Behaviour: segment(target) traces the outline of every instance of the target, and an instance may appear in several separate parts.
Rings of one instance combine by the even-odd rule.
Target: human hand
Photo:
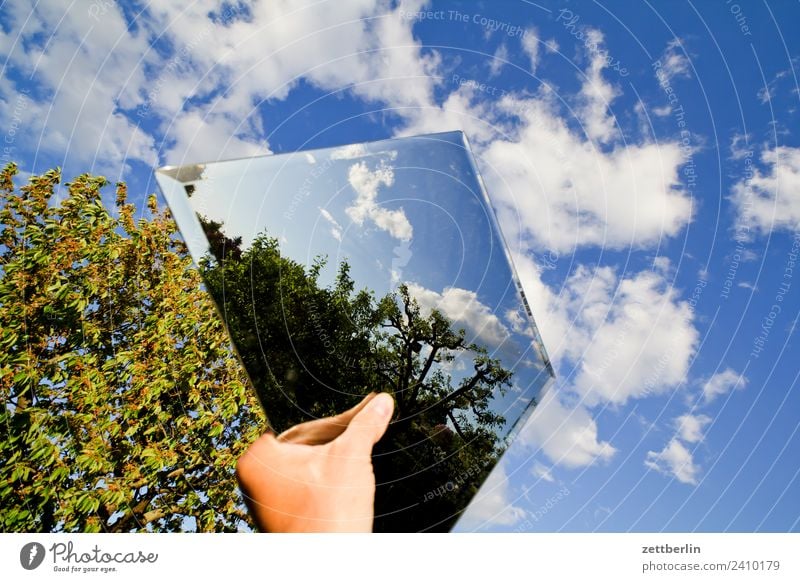
[[[371,393],[353,408],[338,415],[297,425],[276,437],[270,433],[264,434],[247,449],[237,462],[237,476],[246,501],[260,530],[273,532],[371,532],[374,514],[375,479],[371,459],[372,446],[384,435],[392,415],[395,402],[388,393]]]

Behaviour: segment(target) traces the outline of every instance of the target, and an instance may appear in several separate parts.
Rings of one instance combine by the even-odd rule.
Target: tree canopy
[[[0,173],[0,396],[5,404],[0,412],[0,529],[6,531],[172,531],[176,530],[231,531],[246,527],[249,519],[239,498],[233,473],[236,459],[265,426],[261,410],[247,385],[245,373],[230,351],[227,335],[167,212],[158,210],[155,197],[148,199],[149,217],[134,220],[135,207],[127,202],[125,184],[116,184],[116,205],[110,211],[100,198],[106,179],[83,174],[67,185],[67,192],[55,195],[61,178],[58,169],[31,178],[28,185],[16,190],[12,180],[18,168],[11,164]]]

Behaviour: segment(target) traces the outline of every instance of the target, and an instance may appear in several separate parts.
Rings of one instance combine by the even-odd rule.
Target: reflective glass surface
[[[465,137],[459,131],[294,153],[159,169],[156,176],[183,236],[226,323],[234,344],[275,432],[348,409],[372,391],[392,392],[397,406],[391,425],[372,453],[377,482],[375,531],[448,531],[453,527],[538,401],[553,374]]]

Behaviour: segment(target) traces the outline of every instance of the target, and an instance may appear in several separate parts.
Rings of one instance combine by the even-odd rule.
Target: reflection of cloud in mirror
[[[441,293],[425,288],[415,283],[409,283],[408,288],[410,293],[418,302],[423,310],[438,309],[457,326],[461,326],[474,335],[475,339],[489,346],[496,347],[503,343],[510,335],[508,330],[490,308],[479,300],[475,292],[455,287],[448,287]]]
[[[348,216],[360,227],[368,218],[379,228],[387,232],[393,237],[400,240],[406,241],[411,239],[413,231],[412,227],[403,209],[390,210],[380,207],[376,201],[378,190],[381,185],[391,187],[394,183],[394,173],[392,167],[382,163],[376,170],[370,171],[365,162],[359,162],[350,167],[348,175],[349,183],[358,195],[354,204],[345,209]]]
[[[489,476],[472,502],[467,509],[458,525],[461,530],[473,530],[494,525],[505,526],[513,526],[526,517],[527,513],[521,508],[512,504],[508,478],[505,469],[505,461],[501,461]]]
[[[321,216],[331,225],[331,234],[336,240],[341,241],[342,239],[342,227],[331,214],[330,212],[323,208],[319,208]]]
[[[179,182],[188,183],[194,182],[203,178],[203,174],[206,166],[205,164],[195,164],[193,165],[189,165],[174,167],[165,167],[160,169],[159,171],[166,175],[171,177]]]
[[[359,143],[357,144],[352,144],[333,150],[330,155],[330,160],[346,160],[359,158],[365,156],[367,153],[366,148],[364,144]]]
[[[393,248],[393,255],[390,274],[392,286],[396,286],[402,279],[403,268],[407,266],[412,257],[412,253],[410,249],[410,240],[404,240]]]
[[[330,160],[352,160],[369,156],[377,156],[386,157],[390,160],[396,160],[398,153],[396,150],[381,151],[369,151],[364,143],[356,143],[347,145],[333,150],[330,155]]]

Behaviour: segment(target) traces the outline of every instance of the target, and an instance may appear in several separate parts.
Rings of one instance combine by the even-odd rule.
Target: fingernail
[[[372,406],[374,413],[382,418],[388,417],[391,414],[393,406],[390,395],[385,393],[379,393],[373,400],[370,405]]]

